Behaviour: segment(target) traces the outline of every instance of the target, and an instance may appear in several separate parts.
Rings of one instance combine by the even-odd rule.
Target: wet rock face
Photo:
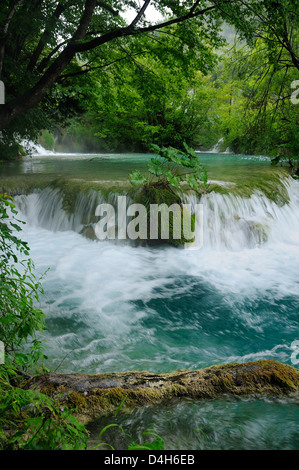
[[[23,385],[24,389],[34,389],[76,407],[80,413],[90,415],[97,413],[103,414],[117,408],[125,399],[125,406],[131,408],[135,406],[148,404],[180,397],[185,398],[216,398],[225,394],[229,394],[237,396],[254,395],[279,395],[298,394],[299,388],[299,370],[287,365],[270,360],[239,364],[230,364],[217,366],[191,371],[186,370],[163,374],[157,374],[146,372],[126,372],[94,375],[78,374],[63,374],[49,373],[31,378]]]

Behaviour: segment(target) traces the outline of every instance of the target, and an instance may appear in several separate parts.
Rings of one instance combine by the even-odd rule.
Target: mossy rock
[[[93,225],[85,225],[80,232],[80,236],[81,235],[90,240],[97,240],[97,239]]]
[[[156,374],[148,372],[138,372],[134,371],[93,375],[81,374],[63,374],[49,373],[31,378],[24,383],[23,388],[37,390],[77,409],[78,413],[89,416],[96,414],[105,414],[117,409],[124,400],[127,409],[139,406],[158,403],[162,400],[168,401],[175,398],[208,399],[214,399],[228,394],[235,396],[273,396],[298,395],[299,387],[299,372],[296,368],[271,360],[266,360],[240,364],[239,363],[214,366],[193,371],[182,370],[164,374]]]
[[[148,226],[146,245],[159,246],[165,244],[169,244],[178,247],[194,241],[195,215],[188,212],[187,208],[183,206],[182,198],[179,194],[174,192],[171,188],[167,187],[156,186],[152,185],[143,187],[136,195],[135,193],[134,202],[137,204],[141,204],[147,209],[147,228]],[[151,210],[151,205],[156,205],[161,208],[164,206],[168,208],[164,215],[160,212],[156,220],[154,220]],[[184,214],[186,218],[190,216],[190,229],[187,235],[184,231]],[[153,240],[150,235],[150,229],[151,225],[155,226],[158,222],[158,226],[156,229],[157,237]],[[168,221],[169,225],[164,223],[164,216],[169,217]],[[177,210],[167,212],[172,207]],[[178,224],[177,221],[176,217],[180,218]],[[176,211],[180,213],[176,216]],[[141,239],[140,241],[144,243]]]

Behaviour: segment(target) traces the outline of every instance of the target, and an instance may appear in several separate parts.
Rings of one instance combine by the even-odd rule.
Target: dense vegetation
[[[20,384],[25,381],[29,373],[36,373],[44,371],[43,363],[46,358],[39,335],[45,328],[43,312],[36,308],[40,296],[43,292],[41,281],[36,274],[27,243],[21,240],[17,235],[21,230],[22,222],[17,219],[17,213],[13,201],[6,195],[0,195],[0,340],[4,345],[4,364],[0,364],[0,449],[14,450],[19,449],[27,450],[38,449],[82,449],[86,444],[87,435],[84,427],[77,421],[69,410],[57,405],[54,400],[38,392],[21,389]]]
[[[184,165],[195,172],[186,182],[194,189],[207,182],[204,172],[189,147],[209,149],[222,138],[222,150],[229,148],[238,153],[263,153],[273,157],[273,164],[284,162],[298,175],[299,153],[299,105],[298,101],[299,57],[299,0],[186,0],[181,2],[170,0],[121,1],[70,0],[0,0],[0,78],[6,86],[6,104],[0,106],[0,160],[14,158],[22,153],[22,140],[40,140],[45,147],[50,148],[86,151],[150,151],[153,143],[173,167],[163,169],[155,158],[150,169],[159,183],[150,183],[137,174],[131,175],[131,181],[144,182],[142,197],[152,197],[157,185],[173,197],[178,180],[174,169],[177,159],[184,162],[180,149],[187,151],[188,157]],[[42,288],[29,255],[29,247],[17,235],[21,230],[13,202],[4,195],[0,196],[0,339],[5,345],[5,364],[0,365],[0,449],[86,449],[86,431],[67,408],[59,406],[50,398],[18,387],[28,372],[42,371],[45,357],[39,335],[44,330],[44,314],[36,308]],[[165,19],[153,22],[144,15],[151,4]],[[129,21],[126,15],[129,9],[135,13]]]
[[[298,106],[296,82],[299,68],[298,39],[299,1],[280,0],[275,2],[266,0],[204,1],[192,1],[174,2],[170,0],[137,2],[125,0],[118,2],[89,0],[69,1],[4,0],[0,8],[0,77],[6,85],[6,104],[0,108],[1,158],[10,158],[19,153],[21,139],[36,139],[42,130],[42,141],[49,149],[55,145],[59,149],[106,151],[148,151],[151,144],[181,148],[184,141],[194,148],[210,148],[223,138],[223,146],[237,152],[271,154],[276,164],[282,157],[290,162],[292,167],[297,165],[298,145]],[[145,15],[151,5],[166,19],[152,21]],[[136,13],[128,19],[128,10]]]

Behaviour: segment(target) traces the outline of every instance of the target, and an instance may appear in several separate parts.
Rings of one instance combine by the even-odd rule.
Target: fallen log
[[[271,360],[266,360],[248,363],[219,365],[197,370],[181,370],[169,373],[161,374],[134,371],[115,373],[103,373],[95,375],[79,374],[66,374],[48,373],[31,378],[24,383],[23,388],[37,390],[42,393],[57,399],[64,403],[76,407],[79,413],[84,415],[105,414],[117,408],[125,399],[125,408],[131,408],[138,405],[152,404],[175,398],[211,399],[226,395],[244,396],[253,395],[265,396],[294,395],[298,394],[299,388],[299,369]]]

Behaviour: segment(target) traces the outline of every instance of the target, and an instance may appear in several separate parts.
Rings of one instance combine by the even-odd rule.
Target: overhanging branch
[[[145,0],[143,5],[142,7],[135,18],[134,19],[129,26],[129,30],[132,30],[142,17],[143,16],[151,1],[152,0]]]
[[[128,59],[128,57],[134,57],[136,56],[143,55],[150,52],[145,50],[131,55],[132,56],[127,55],[122,57],[98,66],[90,67],[81,70],[77,72],[65,74],[59,77],[59,81],[62,80],[86,74],[92,71],[97,70],[108,67],[114,64],[122,61]]]
[[[97,2],[97,6],[98,6],[106,10],[112,14],[113,16],[117,16],[119,15],[119,11],[117,10],[115,10],[111,7],[105,3],[101,1],[99,1]]]
[[[85,52],[91,50],[112,40],[116,38],[123,37],[131,36],[154,31],[191,19],[202,16],[216,8],[215,6],[211,6],[193,13],[190,12],[183,16],[172,19],[165,22],[150,26],[142,28],[134,29],[130,29],[131,25],[128,27],[121,28],[117,30],[112,31],[85,43],[77,43],[73,45],[74,51],[77,52]]]
[[[45,96],[48,90],[58,79],[61,74],[70,63],[76,53],[90,51],[97,47],[108,43],[118,38],[133,36],[147,32],[155,31],[199,16],[203,16],[207,13],[216,9],[215,5],[200,10],[196,9],[200,2],[195,2],[186,15],[169,20],[162,23],[141,28],[135,28],[135,26],[144,13],[151,0],[146,0],[138,14],[131,24],[125,27],[116,29],[102,35],[91,40],[84,42],[94,14],[99,2],[96,0],[85,0],[85,7],[76,31],[66,46],[48,68],[38,82],[24,94],[4,105],[0,111],[0,130],[6,127],[18,116],[27,110],[37,105]]]
[[[5,21],[4,24],[0,41],[0,77],[2,73],[2,72],[4,56],[5,52],[5,43],[10,23],[16,11],[23,1],[24,0],[17,0],[11,7],[11,8]]]

